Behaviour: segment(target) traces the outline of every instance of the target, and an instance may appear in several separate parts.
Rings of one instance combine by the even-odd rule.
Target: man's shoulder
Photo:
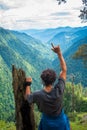
[[[59,84],[64,84],[65,86],[65,82],[64,78],[60,77],[59,77],[56,83]]]
[[[63,78],[59,77],[57,83],[55,84],[55,88],[58,88],[60,94],[62,94],[64,92],[65,84],[65,80]]]
[[[42,88],[41,90],[37,90],[34,92],[32,93],[35,95],[39,95],[43,93],[43,92]]]

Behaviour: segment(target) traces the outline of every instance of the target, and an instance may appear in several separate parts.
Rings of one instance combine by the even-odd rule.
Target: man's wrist
[[[33,82],[26,81],[24,84],[25,88],[28,87],[30,87],[32,83]]]
[[[57,54],[59,57],[63,55],[61,54],[63,53],[59,52]]]

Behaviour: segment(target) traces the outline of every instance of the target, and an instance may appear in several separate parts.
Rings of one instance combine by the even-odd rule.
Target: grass
[[[70,123],[72,130],[87,130],[87,119],[84,121],[84,117],[86,114],[86,119],[87,117],[87,112],[85,113],[75,113],[76,117],[75,115],[75,121],[70,121]],[[15,124],[12,122],[10,122],[0,121],[0,130],[16,130]],[[36,116],[37,124],[40,120],[40,113],[36,113],[35,112]],[[71,114],[72,116],[72,113]],[[36,130],[37,130],[37,129],[36,128]]]
[[[74,122],[69,123],[71,124],[71,128],[73,129],[70,130],[87,130],[87,124],[81,124]]]
[[[87,117],[87,113],[77,113],[75,120],[76,121],[71,121],[70,123],[72,130],[87,130]],[[86,115],[86,118],[83,117],[85,117]]]

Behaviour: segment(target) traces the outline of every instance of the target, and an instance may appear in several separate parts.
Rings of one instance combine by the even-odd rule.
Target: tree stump
[[[15,102],[15,110],[16,126],[16,130],[35,130],[35,124],[34,113],[33,109],[34,111],[33,103],[32,105],[28,105],[30,104],[24,99],[25,88],[24,90],[24,84],[26,76],[24,71],[21,69],[17,69],[13,64],[12,69],[12,75],[13,81],[12,86],[13,84],[13,90]]]

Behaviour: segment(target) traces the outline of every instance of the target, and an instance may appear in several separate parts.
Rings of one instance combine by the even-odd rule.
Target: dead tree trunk
[[[34,115],[33,108],[33,104],[31,105],[30,106],[26,100],[25,102],[24,96],[24,92],[25,92],[24,88],[24,84],[26,76],[24,71],[21,69],[16,69],[14,65],[12,67],[12,72],[13,82],[12,86],[13,84],[13,89],[15,101],[15,110],[16,126],[16,130],[35,130],[35,124]]]

